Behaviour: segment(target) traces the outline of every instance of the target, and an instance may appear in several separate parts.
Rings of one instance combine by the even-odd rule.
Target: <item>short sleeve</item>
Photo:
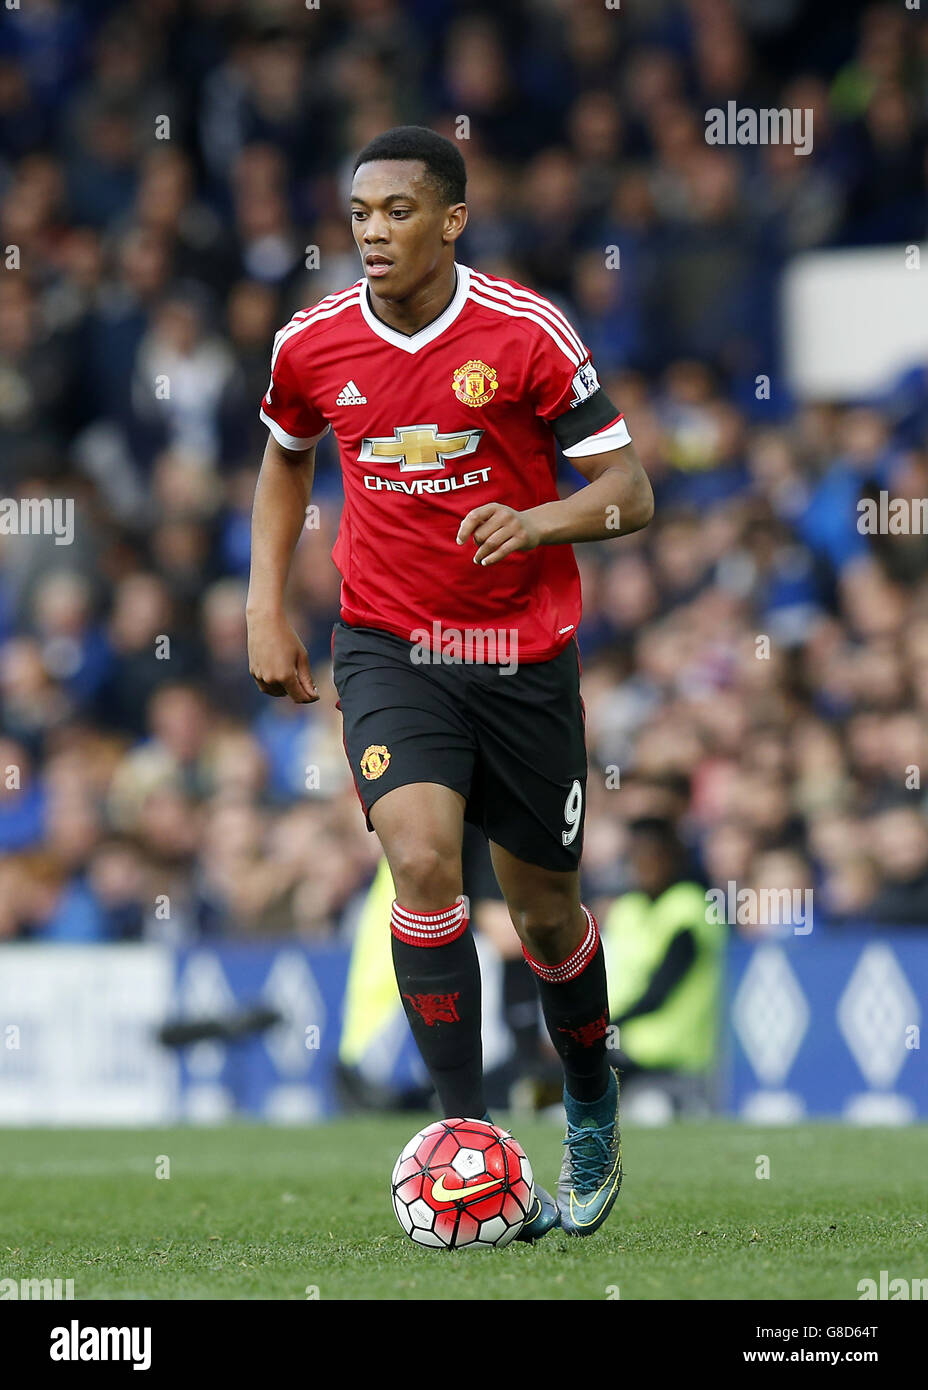
[[[295,374],[287,340],[282,341],[278,333],[272,357],[271,378],[259,412],[260,418],[280,445],[289,450],[305,450],[315,444],[330,429],[327,421],[306,397]]]
[[[603,390],[588,350],[566,319],[552,307],[551,313],[557,318],[539,334],[532,366],[531,390],[537,414],[548,422],[566,455],[576,457],[607,451],[631,442],[622,414]]]

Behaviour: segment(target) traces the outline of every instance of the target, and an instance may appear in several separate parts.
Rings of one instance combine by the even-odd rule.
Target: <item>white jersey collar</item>
[[[367,285],[363,283],[360,298],[360,306],[363,317],[371,330],[385,341],[409,353],[413,354],[437,339],[459,315],[467,300],[470,287],[470,269],[456,262],[457,287],[449,304],[436,319],[412,335],[407,335],[382,322],[375,314],[370,305]]]

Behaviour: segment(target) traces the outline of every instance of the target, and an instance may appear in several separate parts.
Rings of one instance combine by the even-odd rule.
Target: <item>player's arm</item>
[[[656,1011],[663,1005],[672,992],[682,981],[695,962],[697,954],[696,941],[693,931],[685,927],[674,936],[663,959],[655,969],[639,997],[612,1019],[613,1023],[620,1025],[633,1019]]]
[[[629,534],[645,527],[653,517],[654,500],[650,482],[631,444],[602,453],[571,458],[571,463],[587,480],[587,484],[565,499],[544,504],[527,512],[530,524],[539,532],[539,545],[600,540],[613,536]]]
[[[262,692],[274,696],[288,695],[297,703],[312,703],[320,698],[314,683],[306,650],[285,614],[284,595],[293,553],[303,528],[313,480],[316,445],[298,451],[285,448],[271,434],[268,439],[257,484],[253,509],[250,580],[246,605],[249,669]]]
[[[559,311],[548,304],[546,321],[559,331],[538,334],[529,362],[526,391],[538,415],[548,424],[565,455],[588,482],[571,496],[518,512],[499,501],[473,509],[462,521],[457,538],[459,545],[473,537],[475,564],[495,565],[514,552],[539,546],[597,540],[628,534],[646,526],[653,515],[654,502],[650,483],[634,450],[624,417],[603,391],[587,350]]]
[[[621,447],[591,455],[570,458],[573,465],[589,482],[569,497],[520,512],[498,502],[473,509],[463,520],[456,539],[461,545],[472,535],[476,546],[473,562],[485,565],[497,563],[515,551],[543,545],[591,541],[632,533],[646,526],[653,516],[654,500],[650,482],[630,442]]]

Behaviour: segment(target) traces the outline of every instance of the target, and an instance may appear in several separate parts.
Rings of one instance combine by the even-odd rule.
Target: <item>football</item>
[[[413,1137],[398,1156],[392,1175],[392,1197],[395,1213],[406,1234],[418,1245],[437,1249],[486,1248],[506,1246],[519,1232],[534,1201],[534,1181],[530,1162],[518,1142],[509,1133],[489,1123],[471,1119],[444,1119],[428,1126]]]

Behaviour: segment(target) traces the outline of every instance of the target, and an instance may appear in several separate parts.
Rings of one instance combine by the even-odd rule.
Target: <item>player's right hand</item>
[[[250,673],[263,693],[276,697],[288,696],[297,704],[317,702],[319,695],[314,683],[306,650],[293,628],[283,615],[252,617],[248,619],[248,652]]]

